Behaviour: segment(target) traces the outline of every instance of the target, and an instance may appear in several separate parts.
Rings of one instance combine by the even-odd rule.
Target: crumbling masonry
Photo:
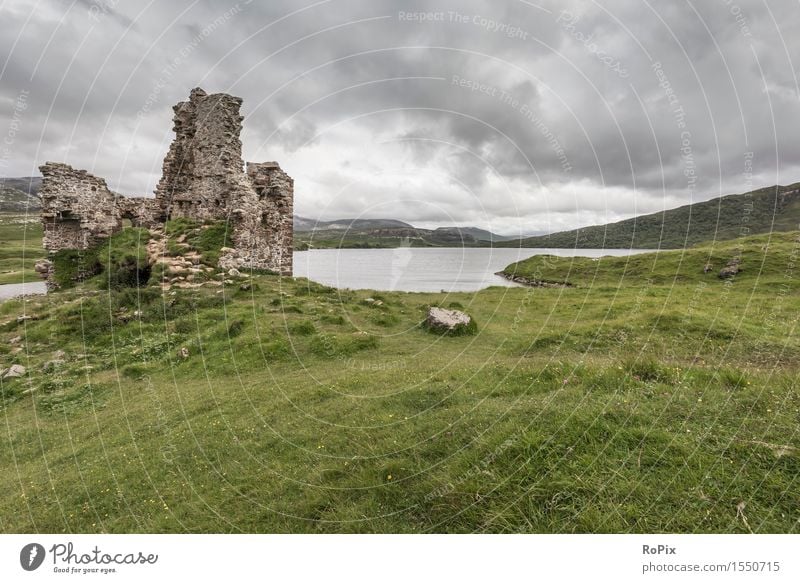
[[[189,101],[179,103],[174,108],[174,129],[176,136],[164,160],[162,177],[155,191],[155,198],[129,198],[110,191],[103,179],[65,164],[48,162],[39,168],[44,176],[40,192],[42,207],[41,219],[44,227],[44,247],[52,253],[65,249],[89,249],[122,229],[126,220],[135,226],[158,230],[168,220],[183,217],[200,221],[229,220],[231,245],[223,249],[219,264],[224,269],[264,269],[287,275],[292,274],[293,226],[293,180],[274,162],[248,163],[245,170],[241,155],[241,99],[225,94],[207,94],[197,87],[191,93]]]

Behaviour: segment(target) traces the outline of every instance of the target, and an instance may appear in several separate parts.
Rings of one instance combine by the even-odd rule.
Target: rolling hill
[[[475,227],[439,227],[435,229],[422,229],[402,221],[391,219],[342,219],[331,221],[323,221],[294,216],[294,225],[297,249],[322,248],[392,248],[404,246],[422,247],[437,246],[484,246],[500,241],[508,241],[514,238],[500,235]]]
[[[31,195],[38,195],[38,193],[42,183],[42,176],[36,176],[34,177],[14,177],[0,178],[0,187],[7,187],[16,189]]]
[[[15,188],[7,186],[0,182],[0,212],[9,213],[14,213],[37,212],[40,207],[40,202],[37,196]]]
[[[500,242],[495,245],[506,247],[557,248],[681,248],[705,241],[733,239],[743,235],[753,235],[775,231],[797,230],[800,223],[800,182],[787,186],[773,186],[742,194],[724,196],[711,200],[604,225],[592,226],[509,242]]]

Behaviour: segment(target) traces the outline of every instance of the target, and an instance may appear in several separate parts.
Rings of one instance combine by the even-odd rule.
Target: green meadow
[[[43,258],[46,254],[42,247],[42,229],[38,215],[29,215],[5,213],[0,213],[0,285],[4,284],[21,283],[25,281],[41,281],[33,268],[37,260]]]
[[[507,267],[507,271],[554,287],[490,288],[476,293],[430,294],[336,290],[305,280],[260,273],[234,277],[212,274],[204,287],[163,290],[155,269],[147,286],[129,287],[114,273],[129,257],[139,258],[146,239],[123,233],[98,254],[103,269],[95,278],[47,296],[0,303],[0,364],[25,366],[25,376],[0,380],[0,531],[8,533],[237,532],[747,533],[800,533],[800,339],[796,329],[800,304],[800,233],[779,233],[627,258],[582,259],[538,257]],[[421,324],[430,305],[464,310],[478,322],[476,334],[452,337],[431,334]],[[741,273],[723,282],[716,274],[731,258],[740,257]]]

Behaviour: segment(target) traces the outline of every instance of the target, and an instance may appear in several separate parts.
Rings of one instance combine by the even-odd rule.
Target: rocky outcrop
[[[187,218],[199,221],[225,220],[231,222],[233,246],[220,257],[220,268],[263,269],[286,275],[292,274],[293,226],[293,181],[276,162],[248,163],[246,173],[241,155],[241,98],[223,94],[210,94],[196,87],[191,93],[189,100],[174,106],[174,130],[176,135],[163,164],[163,174],[155,192],[155,198],[128,198],[111,191],[103,179],[65,164],[49,162],[40,167],[44,178],[40,193],[42,200],[41,218],[45,233],[43,246],[52,253],[66,249],[84,250],[95,246],[123,228],[128,223],[158,231],[168,219]],[[51,264],[40,272],[51,280],[53,273]]]
[[[531,287],[554,288],[567,288],[574,287],[574,285],[568,282],[558,282],[526,277],[521,275],[509,274],[502,271],[495,274],[508,280],[519,284]]]

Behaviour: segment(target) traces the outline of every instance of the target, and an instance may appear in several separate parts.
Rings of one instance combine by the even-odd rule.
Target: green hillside
[[[495,243],[496,246],[552,248],[632,248],[647,249],[668,248],[677,249],[704,241],[733,239],[743,235],[800,229],[800,182],[789,186],[774,186],[743,194],[727,196],[605,225],[593,226],[541,236],[526,238],[519,241]]]
[[[37,217],[40,206],[40,201],[37,196],[12,187],[7,186],[0,184],[0,213],[29,213]]]

